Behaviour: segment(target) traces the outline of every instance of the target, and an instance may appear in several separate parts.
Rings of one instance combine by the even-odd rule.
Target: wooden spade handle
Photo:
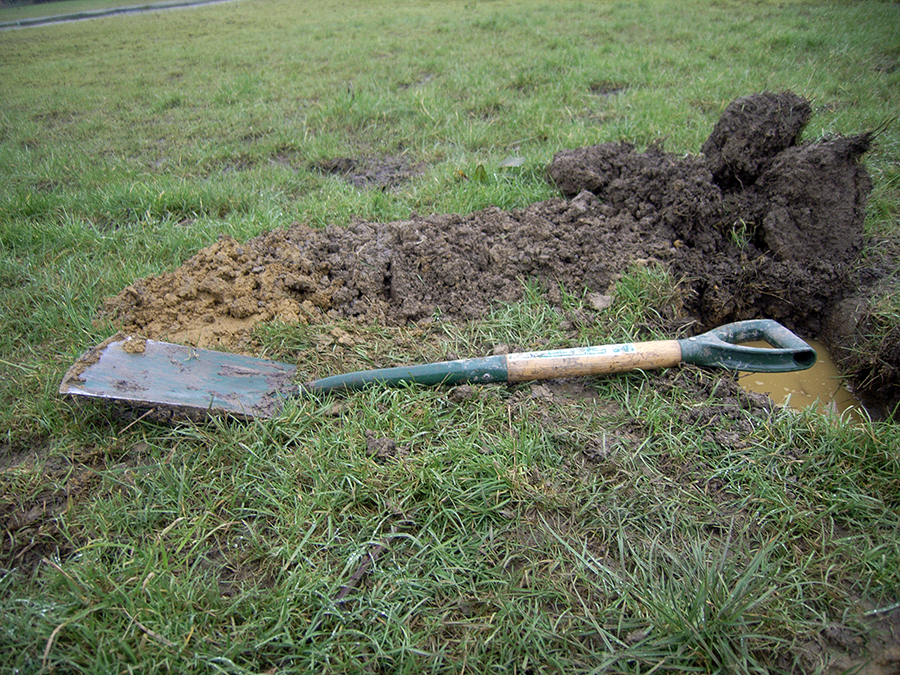
[[[656,369],[677,366],[682,360],[681,344],[676,340],[667,340],[565,349],[535,352],[516,353],[507,355],[507,378],[509,382],[518,382],[568,377],[589,376],[621,372],[637,369]]]

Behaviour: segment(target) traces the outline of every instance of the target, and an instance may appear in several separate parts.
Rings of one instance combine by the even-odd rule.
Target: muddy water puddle
[[[780,405],[787,405],[796,409],[805,409],[813,405],[820,413],[834,413],[848,416],[855,421],[861,421],[863,408],[862,404],[845,385],[836,365],[832,359],[824,344],[815,340],[805,340],[817,352],[818,358],[816,363],[811,369],[785,373],[740,373],[739,383],[745,390],[766,394]],[[761,341],[745,343],[755,347],[769,347],[767,343]]]

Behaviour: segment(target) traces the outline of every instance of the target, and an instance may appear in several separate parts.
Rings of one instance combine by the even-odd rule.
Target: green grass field
[[[63,401],[56,393],[63,372],[85,348],[111,335],[116,327],[95,318],[102,301],[141,277],[169,270],[224,234],[241,240],[298,221],[317,226],[407,218],[412,211],[466,213],[491,205],[509,209],[556,196],[543,171],[556,151],[607,141],[660,142],[672,153],[697,153],[727,103],[753,92],[790,89],[812,101],[815,111],[803,139],[873,129],[897,114],[900,101],[900,4],[889,2],[739,0],[347,2],[245,1],[0,32],[0,655],[0,673],[288,672],[836,672],[864,665],[890,672],[900,621],[900,429],[892,421],[856,424],[808,412],[747,410],[732,416],[728,377],[700,370],[612,376],[579,388],[483,387],[457,401],[442,389],[373,389],[341,399],[297,401],[272,421],[171,426],[120,417],[114,408]],[[401,360],[452,352],[467,356],[493,344],[558,345],[563,314],[531,286],[522,301],[469,326],[435,322],[425,339],[412,328],[343,326],[366,351],[384,350]],[[865,227],[882,254],[896,255],[900,206],[900,123],[893,123],[865,159],[874,184]],[[610,342],[672,301],[674,281],[638,267],[619,282],[616,313],[594,327],[591,339]],[[422,170],[390,189],[361,189],[315,169],[316,162],[337,157],[401,160]],[[336,327],[271,324],[256,331],[255,353],[281,359],[335,359],[335,353],[316,352],[316,337]],[[886,332],[900,324],[897,297],[877,299]],[[566,311],[578,311],[581,289],[570,289]],[[0,8],[0,22],[17,20],[16,8]],[[500,167],[509,156],[525,159],[514,171]],[[460,181],[481,165],[487,180]]]

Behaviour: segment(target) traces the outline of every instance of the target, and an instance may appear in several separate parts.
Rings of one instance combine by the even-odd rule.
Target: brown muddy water
[[[846,416],[855,421],[861,421],[865,415],[865,411],[861,403],[847,387],[836,365],[824,344],[816,340],[805,340],[818,354],[817,364],[807,370],[784,373],[740,373],[739,384],[746,390],[768,395],[777,404],[800,410],[813,407],[820,413]],[[750,346],[767,347],[767,343],[761,341],[746,343]]]

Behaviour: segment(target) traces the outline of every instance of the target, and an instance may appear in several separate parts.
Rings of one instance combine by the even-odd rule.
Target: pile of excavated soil
[[[200,345],[219,344],[235,347],[257,322],[273,319],[316,322],[330,318],[398,324],[439,315],[452,319],[473,319],[485,315],[495,302],[512,302],[522,297],[522,279],[536,278],[548,283],[551,299],[559,300],[559,287],[606,289],[615,275],[638,258],[672,259],[676,251],[672,239],[641,227],[631,216],[620,217],[586,191],[573,200],[554,199],[510,212],[490,208],[467,216],[437,215],[384,224],[360,222],[318,230],[300,224],[265,233],[243,244],[225,237],[196,255],[175,271],[138,281],[107,302],[106,311],[128,331]]]
[[[828,326],[833,347],[855,340],[855,324],[837,331],[831,313],[855,292],[850,270],[863,244],[863,224],[870,179],[858,159],[871,147],[871,133],[798,145],[797,140],[810,115],[810,104],[793,93],[760,93],[729,104],[698,156],[678,157],[653,146],[643,153],[626,143],[609,143],[557,153],[547,171],[564,196],[508,212],[493,208],[466,215],[435,215],[388,223],[354,222],[350,226],[315,229],[299,224],[266,233],[243,243],[224,237],[169,273],[139,280],[106,302],[103,314],[131,333],[201,346],[220,345],[239,350],[255,324],[274,319],[312,323],[335,319],[402,324],[440,315],[446,319],[473,319],[483,316],[494,303],[520,299],[523,279],[536,279],[549,289],[550,301],[559,300],[559,289],[603,291],[635,261],[659,261],[687,286],[687,311],[698,320],[697,331],[730,321],[761,317],[774,318],[807,337],[823,334]],[[887,404],[900,399],[900,362],[881,365],[879,396]]]

